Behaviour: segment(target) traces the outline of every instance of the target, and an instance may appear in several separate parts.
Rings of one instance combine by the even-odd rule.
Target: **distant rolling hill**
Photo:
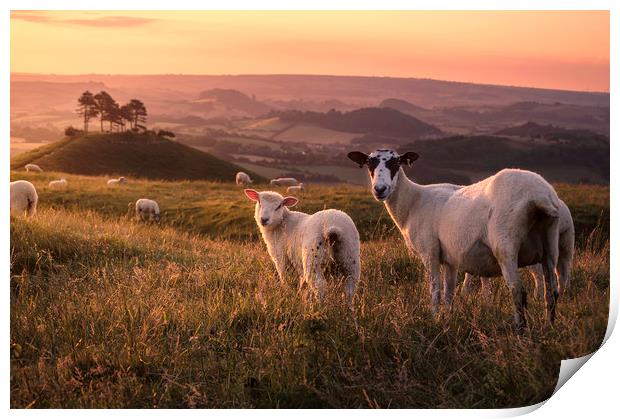
[[[273,107],[256,100],[237,90],[231,89],[224,89],[217,88],[200,92],[197,103],[202,105],[209,110],[217,111],[219,107],[229,113],[233,111],[250,116],[255,116],[268,113]]]
[[[502,135],[536,138],[557,139],[574,140],[592,140],[605,142],[609,141],[608,137],[585,129],[569,129],[552,125],[544,125],[533,122],[528,122],[521,125],[510,127],[497,131],[495,134]]]
[[[65,139],[21,154],[11,159],[11,169],[18,170],[28,163],[38,164],[45,170],[87,175],[121,175],[152,179],[234,181],[235,173],[242,169],[238,166],[193,148],[153,134],[112,133],[110,134],[95,134]],[[266,181],[260,175],[249,173],[258,182]]]
[[[326,113],[293,111],[283,111],[275,113],[281,120],[289,122],[300,122],[319,125],[324,128],[344,132],[377,135],[410,139],[441,135],[441,130],[412,116],[391,108],[370,107],[358,109],[348,112],[343,112],[332,110]]]

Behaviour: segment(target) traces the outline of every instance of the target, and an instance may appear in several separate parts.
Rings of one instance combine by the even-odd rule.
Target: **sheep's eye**
[[[282,203],[280,204],[276,207],[276,210],[279,210],[282,206],[283,204]]]
[[[369,171],[371,175],[371,177],[374,177],[374,172],[380,161],[379,158],[375,157],[373,157],[368,159],[368,163],[367,163]]]

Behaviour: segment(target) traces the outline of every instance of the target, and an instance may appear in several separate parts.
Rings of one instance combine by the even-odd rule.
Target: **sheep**
[[[367,155],[360,152],[350,152],[347,156],[361,167],[368,166],[374,198],[384,203],[392,219],[401,232],[410,251],[420,256],[429,277],[431,297],[431,311],[436,314],[439,304],[440,267],[443,267],[444,304],[449,307],[452,302],[457,270],[480,276],[503,276],[512,294],[515,327],[521,333],[527,325],[524,313],[526,305],[526,293],[517,271],[518,267],[542,263],[545,274],[545,305],[548,319],[553,323],[558,296],[557,281],[554,269],[558,260],[558,229],[559,199],[554,189],[539,175],[529,171],[514,169],[505,169],[475,184],[457,188],[418,185],[407,177],[401,165],[411,165],[419,157],[414,151],[400,155],[392,150],[381,149]]]
[[[286,178],[278,178],[270,180],[270,184],[276,186],[295,186],[299,184],[298,180],[294,178],[290,177]]]
[[[109,179],[107,182],[107,186],[110,187],[114,187],[127,183],[127,179],[124,177],[120,177],[117,179]]]
[[[43,172],[43,171],[40,166],[30,163],[31,164],[26,164],[24,167],[27,173],[28,172]]]
[[[299,183],[298,185],[286,187],[288,188],[286,190],[287,194],[290,193],[302,191],[304,190],[304,185],[303,183]]]
[[[559,240],[558,247],[559,251],[558,258],[558,263],[556,267],[556,274],[558,278],[559,291],[562,292],[570,286],[571,274],[571,269],[574,253],[575,233],[573,219],[568,206],[561,200],[559,200]],[[544,271],[541,263],[528,267],[529,273],[534,281],[537,295],[544,295]],[[467,292],[471,291],[472,285],[473,275],[466,273],[463,285],[463,290]],[[481,277],[481,284],[483,289],[489,290],[489,278]]]
[[[60,180],[56,180],[49,182],[48,187],[51,189],[66,189],[68,185],[68,183],[65,178],[61,178]]]
[[[36,213],[36,209],[38,201],[38,195],[33,184],[24,180],[19,180],[10,183],[10,209],[11,213],[21,215],[25,214],[28,216],[34,216]]]
[[[361,271],[360,260],[360,242],[358,230],[350,217],[344,212],[334,209],[323,210],[310,215],[305,213],[288,210],[298,203],[298,199],[291,196],[284,197],[278,193],[269,191],[259,192],[252,189],[245,189],[244,194],[252,201],[256,202],[254,217],[282,283],[287,274],[292,274],[311,286],[320,300],[324,294],[325,280],[323,271],[329,261],[333,261],[345,277],[345,293],[349,304],[351,304]]]
[[[143,198],[138,200],[134,203],[128,203],[129,210],[130,209],[135,206],[135,213],[137,221],[153,221],[160,222],[160,211],[158,203],[156,201],[149,199]]]
[[[247,173],[243,172],[238,172],[235,179],[237,185],[246,185],[251,184],[254,182],[253,181]]]

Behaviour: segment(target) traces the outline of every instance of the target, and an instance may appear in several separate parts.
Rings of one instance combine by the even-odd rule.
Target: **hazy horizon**
[[[609,92],[609,11],[436,11],[296,11],[202,11],[192,12],[174,11],[124,12],[106,11],[12,11],[11,16],[11,72],[15,74],[74,75],[316,75],[429,79],[467,83],[587,92]]]

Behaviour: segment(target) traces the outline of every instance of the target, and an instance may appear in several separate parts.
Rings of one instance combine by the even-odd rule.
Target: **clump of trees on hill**
[[[131,99],[128,103],[121,105],[112,98],[105,90],[93,95],[90,91],[85,91],[78,99],[78,107],[76,111],[83,119],[84,123],[84,132],[87,133],[89,123],[92,119],[99,118],[100,124],[100,131],[104,133],[104,122],[110,123],[108,131],[124,132],[128,129],[133,131],[146,130],[145,124],[147,117],[147,111],[144,103],[137,99]]]

